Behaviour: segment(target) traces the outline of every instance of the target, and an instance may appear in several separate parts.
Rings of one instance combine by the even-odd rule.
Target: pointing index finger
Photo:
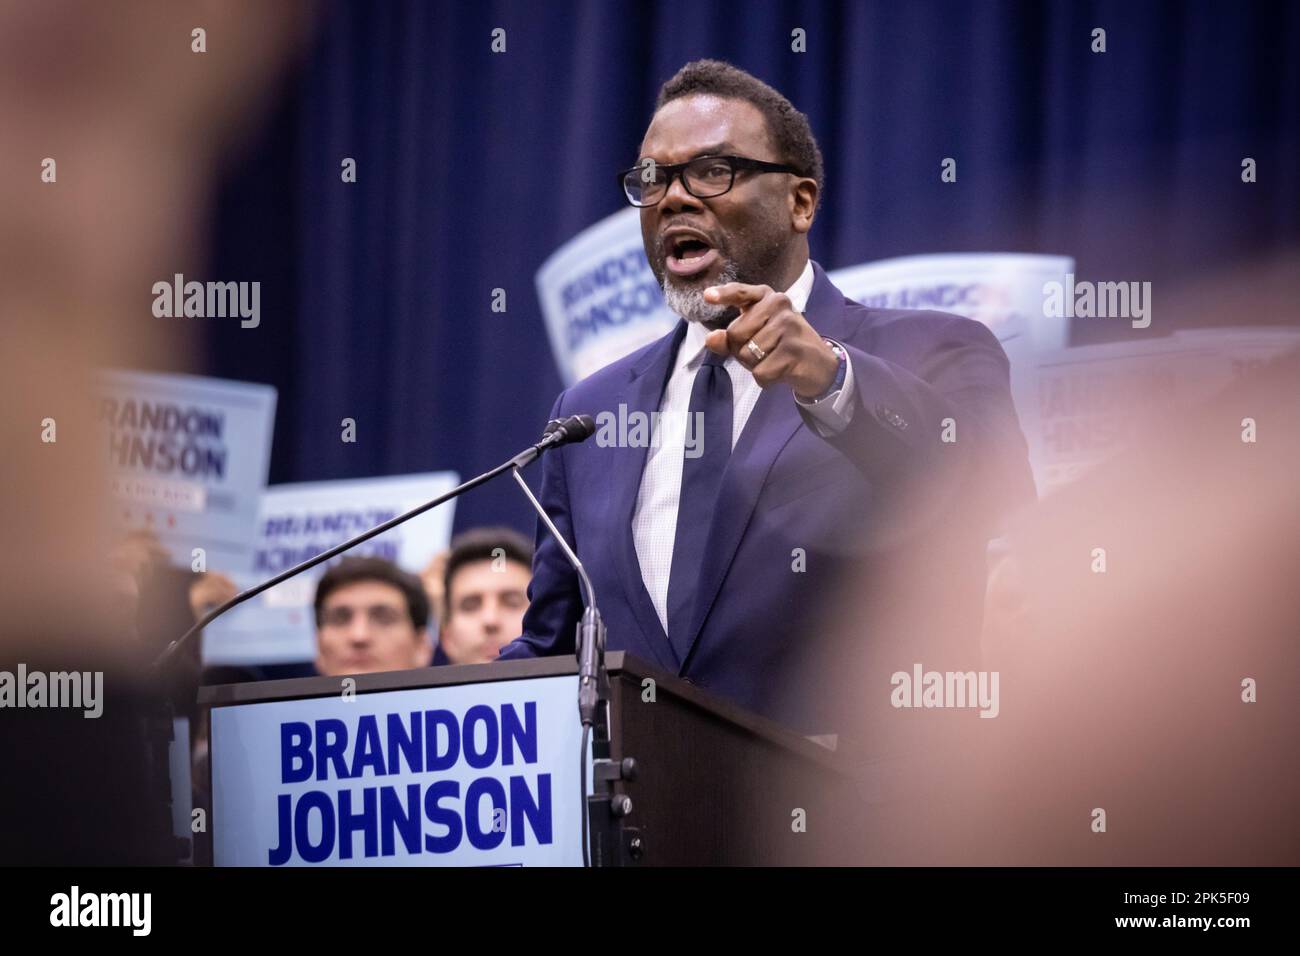
[[[711,287],[704,290],[704,296],[707,301],[717,304],[730,305],[742,308],[755,304],[762,299],[767,292],[767,287],[734,282]]]

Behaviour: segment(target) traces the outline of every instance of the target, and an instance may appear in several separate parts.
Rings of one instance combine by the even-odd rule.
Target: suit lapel
[[[613,514],[618,541],[616,548],[618,573],[630,606],[643,634],[645,644],[661,665],[674,672],[679,665],[644,583],[633,536],[632,519],[649,449],[643,446],[624,449],[614,458],[619,464],[613,477]],[[650,416],[658,412],[667,380],[686,330],[686,323],[680,320],[672,333],[661,339],[632,371],[631,377],[616,399],[614,413],[621,414],[619,406],[624,405],[629,416],[638,411]]]
[[[790,390],[782,385],[764,389],[755,405],[724,471],[718,506],[711,523],[702,569],[703,581],[692,619],[689,641],[681,670],[686,665],[751,518],[761,488],[776,459],[803,423]],[[842,330],[843,296],[814,261],[814,284],[804,313],[810,324],[820,332],[833,337]]]

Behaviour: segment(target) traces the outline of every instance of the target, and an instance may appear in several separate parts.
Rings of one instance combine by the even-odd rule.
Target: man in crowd
[[[317,628],[316,670],[325,677],[426,667],[431,663],[432,649],[428,628],[430,605],[420,579],[385,559],[374,557],[349,557],[332,566],[318,582],[314,603]]]
[[[442,593],[439,637],[434,663],[486,663],[496,659],[501,648],[521,633],[523,616],[528,604],[527,590],[531,577],[532,546],[524,536],[507,527],[474,528],[457,536],[441,562],[444,566],[438,576]]]

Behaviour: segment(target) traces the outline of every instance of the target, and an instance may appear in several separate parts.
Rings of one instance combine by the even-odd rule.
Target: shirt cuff
[[[802,400],[795,394],[795,402],[807,410],[818,433],[823,437],[829,437],[842,431],[850,424],[855,409],[854,394],[854,375],[852,361],[846,350],[845,357],[846,368],[844,382],[840,388],[816,402]]]

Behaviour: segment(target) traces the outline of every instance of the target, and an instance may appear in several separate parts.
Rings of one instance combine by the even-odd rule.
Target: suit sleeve
[[[952,315],[918,357],[914,371],[870,353],[849,342],[842,342],[852,365],[856,407],[847,428],[830,435],[818,429],[808,410],[800,406],[800,413],[810,428],[848,457],[875,487],[935,503],[959,501],[969,517],[994,536],[1005,516],[1036,499],[1025,443],[1011,397],[1008,360],[997,338],[982,323]]]
[[[534,557],[528,595],[530,603],[523,620],[523,634],[502,649],[498,659],[505,660],[575,653],[575,632],[583,607],[578,577],[549,530],[539,519],[536,526]],[[578,546],[573,531],[564,464],[566,449],[559,447],[542,456],[542,483],[539,499],[558,530],[576,550]],[[553,406],[550,418],[563,418],[564,392]]]

